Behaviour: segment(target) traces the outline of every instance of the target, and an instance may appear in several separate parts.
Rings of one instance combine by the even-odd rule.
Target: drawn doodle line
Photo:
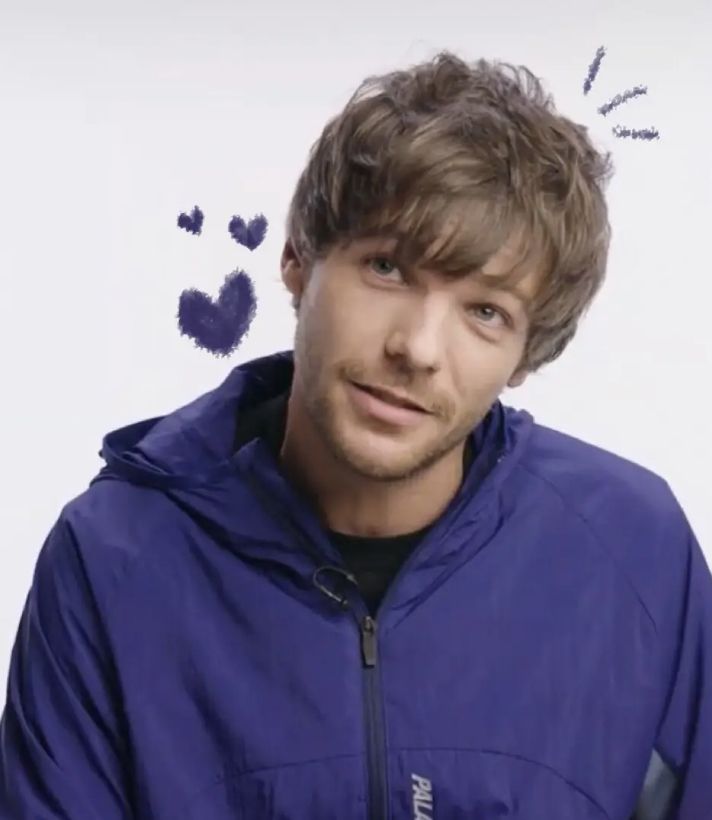
[[[598,107],[598,113],[605,117],[614,109],[634,98],[647,94],[647,86],[636,86],[614,97],[608,102]],[[618,125],[611,130],[615,137],[642,139],[647,141],[659,139],[659,132],[653,127],[645,129],[633,129]],[[584,96],[589,93],[598,74],[602,60],[605,55],[605,49],[602,45],[597,50],[593,60],[589,67],[583,86]]]

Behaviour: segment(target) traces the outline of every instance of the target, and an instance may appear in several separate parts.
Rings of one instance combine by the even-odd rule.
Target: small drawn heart
[[[195,289],[184,290],[179,299],[178,320],[181,335],[187,335],[196,342],[196,346],[207,350],[218,356],[227,356],[235,350],[245,337],[256,314],[256,298],[252,282],[246,272],[238,269],[227,276],[220,290],[216,301],[206,294]]]
[[[251,219],[247,226],[242,218],[236,215],[231,218],[228,229],[235,241],[251,250],[255,250],[264,240],[268,223],[264,215],[260,214]]]
[[[199,235],[201,233],[204,216],[203,212],[196,205],[190,215],[183,212],[179,215],[177,222],[178,226],[195,235]]]

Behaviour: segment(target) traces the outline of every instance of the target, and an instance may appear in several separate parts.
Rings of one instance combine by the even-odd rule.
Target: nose
[[[448,318],[448,307],[447,300],[432,294],[416,302],[411,302],[400,312],[386,341],[386,352],[388,356],[405,360],[413,369],[435,372],[440,369],[445,352],[447,326],[453,320]]]

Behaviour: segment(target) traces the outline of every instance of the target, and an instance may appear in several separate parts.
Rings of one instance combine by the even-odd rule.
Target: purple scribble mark
[[[584,96],[588,94],[598,73],[602,59],[605,54],[605,48],[602,46],[597,49],[595,57],[589,68],[587,76],[583,86]]]
[[[178,226],[195,235],[199,235],[201,233],[204,216],[201,210],[196,205],[190,215],[183,213],[180,214],[177,221]]]
[[[195,341],[196,346],[207,350],[218,356],[227,356],[237,348],[247,333],[256,313],[256,299],[253,284],[247,273],[241,270],[236,270],[227,276],[215,301],[206,294],[193,288],[183,291],[179,299],[178,322],[181,335],[187,335]],[[233,216],[228,229],[234,239],[252,251],[262,243],[266,234],[268,220],[260,213],[247,224],[239,216]],[[201,234],[204,215],[196,205],[190,215],[181,213],[178,219],[178,226],[195,234]]]
[[[615,108],[636,97],[647,94],[647,86],[637,86],[617,95],[611,100],[598,108],[598,113],[605,117]],[[631,129],[621,126],[617,126],[611,130],[616,137],[630,137],[634,139],[642,139],[647,141],[659,139],[659,133],[655,128],[645,129]],[[601,62],[605,53],[605,48],[602,46],[597,49],[595,57],[589,68],[583,87],[584,95],[588,94],[598,74]]]
[[[633,139],[640,139],[648,141],[659,139],[659,133],[655,128],[633,130],[620,126],[616,126],[613,130],[614,135],[617,137],[624,138],[629,137]]]
[[[196,342],[196,346],[207,350],[218,356],[227,356],[237,348],[247,333],[256,313],[256,298],[251,278],[243,271],[238,269],[228,275],[220,289],[217,302],[203,292],[194,289],[184,290],[179,299],[178,319],[181,335],[187,335]]]
[[[265,236],[268,223],[264,215],[260,214],[252,218],[246,226],[244,219],[238,216],[233,216],[227,228],[235,241],[253,251],[261,244]]]
[[[612,110],[622,104],[635,97],[647,94],[647,86],[635,86],[633,89],[627,90],[621,94],[616,95],[612,100],[598,108],[598,113],[605,117]]]

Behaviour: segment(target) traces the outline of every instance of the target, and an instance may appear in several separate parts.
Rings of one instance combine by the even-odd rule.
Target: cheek
[[[454,385],[463,407],[481,407],[493,403],[505,387],[509,372],[490,351],[483,350],[483,355],[478,357],[475,363],[468,363],[468,367],[462,369],[455,367]]]
[[[338,292],[326,291],[320,295],[318,308],[321,313],[320,324],[333,335],[334,340],[341,340],[347,344],[366,345],[370,339],[376,340],[382,337],[386,326],[383,308],[373,296],[358,289],[348,290],[344,288]]]
[[[299,352],[308,363],[314,379],[330,381],[332,370],[345,360],[360,360],[364,354],[368,331],[364,329],[357,312],[350,308],[350,300],[322,286],[316,290],[303,302],[298,324],[297,333]]]

